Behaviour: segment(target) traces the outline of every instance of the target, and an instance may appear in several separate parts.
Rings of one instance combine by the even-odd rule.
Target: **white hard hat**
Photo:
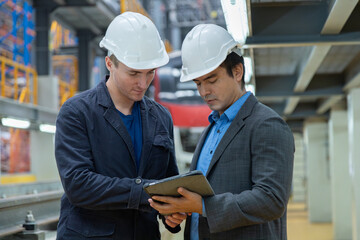
[[[189,81],[197,78],[209,73],[217,68],[226,59],[227,55],[233,51],[240,55],[240,46],[224,28],[213,24],[199,24],[192,29],[186,36],[183,42],[181,51],[182,53],[182,67],[180,81],[183,82]]]
[[[104,47],[120,61],[127,66],[134,69],[152,69],[168,64],[169,58],[166,52],[165,47],[153,22],[142,14],[131,12],[126,12],[114,18],[108,27],[105,35],[99,44],[100,47]]]

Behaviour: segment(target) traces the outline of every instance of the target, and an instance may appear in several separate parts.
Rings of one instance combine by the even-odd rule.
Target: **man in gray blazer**
[[[241,239],[245,240],[258,239],[287,239],[286,210],[290,193],[293,169],[294,143],[292,132],[282,118],[272,110],[262,104],[249,92],[245,90],[244,74],[245,70],[243,60],[237,44],[226,30],[213,24],[202,24],[193,28],[187,35],[182,46],[182,58],[183,62],[181,82],[194,80],[200,94],[213,111],[209,117],[210,124],[203,133],[195,151],[191,166],[191,170],[197,169],[202,171],[210,183],[216,195],[209,197],[202,197],[183,188],[177,190],[183,197],[177,198],[165,196],[155,196],[149,199],[150,205],[164,215],[176,212],[186,212],[190,215],[187,220],[184,238],[193,240],[200,239]],[[159,203],[153,200],[164,202]]]

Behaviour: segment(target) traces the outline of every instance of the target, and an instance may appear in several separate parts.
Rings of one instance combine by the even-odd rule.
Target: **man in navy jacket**
[[[147,18],[140,14],[128,12],[117,16],[109,26],[100,46],[107,49],[106,66],[111,74],[94,88],[81,93],[65,102],[60,111],[56,122],[55,153],[58,168],[65,193],[61,201],[61,212],[58,227],[57,239],[160,239],[157,212],[150,207],[147,200],[149,196],[143,191],[143,184],[159,179],[178,174],[174,152],[172,120],[168,110],[143,95],[153,79],[156,68],[168,63],[168,56],[154,24]],[[175,214],[170,216],[162,217],[165,225],[172,233],[180,230],[179,225],[186,216],[182,214]]]

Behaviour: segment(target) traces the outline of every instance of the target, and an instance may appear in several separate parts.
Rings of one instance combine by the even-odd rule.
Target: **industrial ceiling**
[[[253,59],[253,75],[252,82],[256,87],[256,95],[259,100],[279,113],[288,123],[293,130],[301,132],[304,120],[311,118],[320,118],[327,119],[331,108],[335,106],[346,107],[346,94],[352,88],[360,85],[360,5],[359,0],[244,0],[247,4],[248,22],[250,33],[243,48],[245,53]],[[51,3],[56,5],[53,15],[58,19],[75,30],[88,29],[98,36],[104,34],[106,27],[119,11],[113,1],[89,0],[51,0],[33,0],[38,5]],[[161,0],[166,9],[159,10],[150,8],[158,5],[150,3],[159,0],[145,1],[140,1],[150,13],[163,13],[166,20],[172,22],[166,24],[167,28],[178,27],[182,29],[182,38],[192,26],[201,23],[215,23],[225,27],[224,18],[219,0]],[[175,6],[176,18],[170,15]]]

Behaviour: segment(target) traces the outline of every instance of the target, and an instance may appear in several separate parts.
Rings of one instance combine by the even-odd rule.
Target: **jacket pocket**
[[[173,140],[171,139],[170,138],[168,134],[158,134],[160,135],[156,135],[153,142],[153,145],[164,149],[165,150],[173,149]]]
[[[115,230],[115,223],[105,219],[103,217],[76,213],[75,214],[71,214],[68,216],[67,223],[67,228],[86,237],[104,237],[113,235]]]

